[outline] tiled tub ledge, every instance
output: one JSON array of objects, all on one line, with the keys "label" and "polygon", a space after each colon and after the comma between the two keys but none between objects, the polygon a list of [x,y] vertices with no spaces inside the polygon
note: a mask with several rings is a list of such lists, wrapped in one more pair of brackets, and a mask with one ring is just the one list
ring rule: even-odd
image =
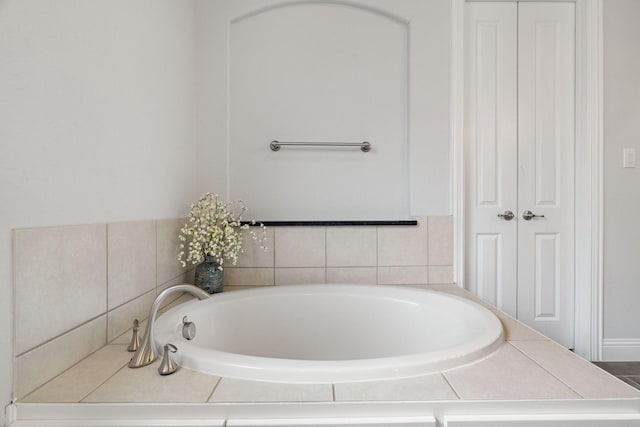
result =
[{"label": "tiled tub ledge", "polygon": [[[86,420],[121,420],[110,425],[157,425],[158,420],[181,418],[172,425],[216,425],[216,420],[229,425],[243,425],[238,419],[272,418],[283,419],[302,417],[409,417],[431,415],[440,421],[453,414],[510,414],[519,417],[535,414],[571,414],[592,420],[609,413],[606,425],[640,425],[640,392],[502,312],[492,309],[503,324],[506,340],[495,352],[477,362],[428,375],[397,380],[328,384],[287,384],[260,382],[222,378],[184,369],[164,378],[157,374],[157,362],[144,368],[130,369],[126,366],[131,354],[126,351],[126,334],[101,349],[25,397],[10,408],[15,427],[57,425],[53,420],[62,419],[70,425],[105,425]],[[479,302],[476,298],[454,285],[423,285],[417,287],[451,293]],[[486,424],[454,424],[450,426]],[[612,420],[620,417],[620,424]]]}]

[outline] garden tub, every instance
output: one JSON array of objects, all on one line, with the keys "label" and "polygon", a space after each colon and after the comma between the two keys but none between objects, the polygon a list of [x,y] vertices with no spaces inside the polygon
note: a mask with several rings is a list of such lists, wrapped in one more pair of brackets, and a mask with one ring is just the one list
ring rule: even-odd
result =
[{"label": "garden tub", "polygon": [[[189,301],[171,309],[157,319],[155,329],[155,344],[160,348],[167,343],[173,343],[178,349],[176,360],[183,367],[223,377],[286,383],[334,383],[394,379],[428,374],[475,361],[494,351],[503,341],[502,324],[491,311],[469,300],[440,292],[394,286],[368,285],[322,285],[273,286],[215,294],[210,299]],[[182,336],[184,316],[196,325],[196,335],[191,341]]]}]

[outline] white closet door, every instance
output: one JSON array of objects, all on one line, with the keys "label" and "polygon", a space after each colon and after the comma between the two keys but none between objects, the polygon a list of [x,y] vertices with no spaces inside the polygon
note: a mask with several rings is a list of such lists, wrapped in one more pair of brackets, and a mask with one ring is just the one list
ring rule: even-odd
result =
[{"label": "white closet door", "polygon": [[[569,348],[573,347],[574,321],[574,114],[575,108],[574,3],[528,2],[466,3],[465,73],[465,152],[467,248],[466,265],[467,288],[484,300],[513,315]],[[502,215],[511,210],[516,216],[510,220]],[[525,219],[525,210],[540,216]]]},{"label": "white closet door", "polygon": [[[519,181],[518,202],[519,211],[518,252],[518,318],[569,348],[573,348],[574,318],[574,151],[575,105],[574,3],[529,3],[519,4],[518,41],[518,99]],[[523,211],[545,216],[523,221]]]},{"label": "white closet door", "polygon": [[517,216],[517,3],[467,3],[465,11],[466,26],[465,53],[465,89],[465,186],[467,193],[466,211],[467,239],[466,286],[483,300],[515,316],[517,300],[517,220],[497,216],[511,210]]}]

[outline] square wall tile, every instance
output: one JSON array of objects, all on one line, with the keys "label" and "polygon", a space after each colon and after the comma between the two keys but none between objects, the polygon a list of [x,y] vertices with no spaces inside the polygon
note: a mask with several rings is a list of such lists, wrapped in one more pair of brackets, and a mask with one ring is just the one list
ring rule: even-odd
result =
[{"label": "square wall tile", "polygon": [[[150,294],[145,294],[139,298],[128,303],[116,309],[109,313],[110,317],[110,333],[108,334],[109,344],[124,344],[128,345],[131,341],[133,331],[132,326],[133,320],[137,318],[140,322],[139,327],[139,335],[141,339],[145,331],[149,312],[153,299],[149,298]],[[162,303],[157,315],[160,316],[170,309],[180,304],[193,300],[194,297],[186,293],[169,295]],[[127,327],[121,335],[114,337],[114,336],[122,327]]]},{"label": "square wall tile", "polygon": [[[109,344],[129,344],[132,337],[132,332],[133,320],[137,318],[139,321],[139,334],[142,339],[148,318],[148,314],[153,301],[148,293],[139,298],[116,309],[108,314],[110,316],[111,332],[108,336],[109,340]],[[156,316],[160,316],[170,309],[176,306],[194,299],[192,295],[185,293],[177,293],[165,298]],[[114,338],[113,335],[123,327],[127,327],[122,334]]]},{"label": "square wall tile", "polygon": [[96,351],[106,344],[106,314],[59,337],[16,358],[14,363],[15,387],[14,391],[16,398],[20,399],[54,377]]},{"label": "square wall tile", "polygon": [[[108,345],[129,345],[131,341],[133,331],[131,327],[119,336],[114,339],[108,341]],[[139,328],[139,335],[141,339],[144,334],[145,329],[146,331],[146,320],[144,321],[140,321]]]},{"label": "square wall tile", "polygon": [[346,267],[377,266],[377,232],[376,227],[328,227],[326,233],[327,255],[327,266],[332,267]]},{"label": "square wall tile", "polygon": [[275,267],[324,267],[326,262],[325,253],[325,227],[278,227],[275,231]]},{"label": "square wall tile", "polygon": [[429,274],[429,284],[448,284],[453,283],[453,266],[429,266],[428,270]]},{"label": "square wall tile", "polygon": [[274,383],[242,380],[227,378],[222,378],[209,401],[214,402],[291,402],[332,401],[333,397],[332,388],[331,384],[296,384]]},{"label": "square wall tile", "polygon": [[157,221],[157,256],[156,279],[156,284],[161,285],[173,280],[181,275],[196,266],[189,264],[183,269],[178,260],[179,247],[181,242],[178,237],[181,229],[187,220],[182,218],[180,219],[165,219]]},{"label": "square wall tile", "polygon": [[34,392],[28,395],[22,402],[45,403],[77,403],[126,364],[131,360],[132,353],[127,351],[127,345],[107,345],[81,361]]},{"label": "square wall tile", "polygon": [[[109,343],[129,329],[131,329],[134,319],[142,321],[148,317],[149,310],[155,299],[156,295],[155,289],[115,309],[108,312],[108,330],[107,339]],[[141,336],[145,329],[140,329]]]},{"label": "square wall tile", "polygon": [[511,344],[532,359],[583,397],[591,399],[622,398],[640,398],[640,391],[630,386],[567,349],[554,342],[550,341],[515,341]]},{"label": "square wall tile", "polygon": [[14,230],[14,258],[16,339],[15,354],[19,355],[40,344],[65,332],[105,312],[107,304],[107,257],[106,224]]},{"label": "square wall tile", "polygon": [[489,356],[475,363],[445,371],[444,376],[462,400],[499,400],[542,399],[575,399],[579,397],[575,392],[532,360],[525,356],[509,344],[505,343],[495,352]]},{"label": "square wall tile", "polygon": [[275,284],[278,285],[312,284],[322,284],[326,283],[326,272],[325,268],[275,268]]},{"label": "square wall tile", "polygon": [[342,268],[327,268],[327,283],[361,284],[377,284],[377,267],[344,267]]},{"label": "square wall tile", "polygon": [[428,283],[428,267],[424,266],[415,267],[409,266],[407,267],[378,267],[378,284],[387,285],[416,285]]},{"label": "square wall tile", "polygon": [[274,268],[230,268],[228,267],[223,269],[223,282],[224,286],[269,286],[274,285]]},{"label": "square wall tile", "polygon": [[429,265],[434,266],[448,266],[453,264],[453,216],[433,216],[428,218],[429,261]]},{"label": "square wall tile", "polygon": [[457,396],[453,390],[449,385],[441,373],[394,380],[360,382],[344,383],[335,385],[335,395],[336,401],[420,401],[443,400],[457,400]]},{"label": "square wall tile", "polygon": [[504,332],[505,340],[510,341],[546,340],[549,339],[535,330],[498,309],[490,309],[502,323]]},{"label": "square wall tile", "polygon": [[[251,230],[258,238],[262,238],[262,229],[259,227],[250,227],[250,229],[243,231],[243,248],[244,252],[239,254],[237,265],[232,267],[261,267],[263,268],[274,267],[274,240],[275,230],[271,227],[267,228],[265,232],[266,240],[262,242],[256,241],[251,235]],[[226,266],[231,268],[231,265]],[[266,250],[261,247],[264,246]]]},{"label": "square wall tile", "polygon": [[82,402],[97,403],[203,403],[207,401],[218,381],[219,377],[204,374],[185,368],[181,368],[171,375],[165,376],[159,375],[157,371],[160,362],[159,360],[149,365],[134,369],[124,367],[84,399]]},{"label": "square wall tile", "polygon": [[156,295],[157,295],[167,288],[174,285],[183,283],[192,284],[194,283],[195,267],[192,270],[188,271],[169,281],[162,284],[159,284],[156,288]]},{"label": "square wall tile", "polygon": [[156,221],[140,221],[136,222],[112,223],[107,225],[108,259],[108,309],[110,310],[147,292],[154,289],[156,285]]},{"label": "square wall tile", "polygon": [[418,226],[382,226],[378,227],[378,266],[424,266],[428,265],[428,249],[427,220],[421,219]]}]

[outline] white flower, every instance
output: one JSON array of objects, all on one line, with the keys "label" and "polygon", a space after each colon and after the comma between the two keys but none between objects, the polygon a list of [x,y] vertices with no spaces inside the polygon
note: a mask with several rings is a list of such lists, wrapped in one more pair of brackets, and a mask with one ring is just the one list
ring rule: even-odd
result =
[{"label": "white flower", "polygon": [[[263,244],[266,240],[266,227],[261,223],[257,223],[262,232],[260,237],[246,224],[242,224],[241,219],[243,213],[247,211],[246,205],[240,201],[224,204],[217,194],[206,193],[192,206],[186,222],[182,228],[179,237],[181,242],[178,260],[184,268],[187,262],[198,264],[204,261],[207,256],[212,256],[222,266],[225,259],[230,260],[236,265],[239,253],[243,252],[243,230],[248,230],[252,239],[260,243],[262,249],[266,251],[267,247]],[[235,206],[239,212],[235,217],[232,213]],[[185,248],[188,253],[185,260]],[[250,224],[255,225],[255,219]]]}]

